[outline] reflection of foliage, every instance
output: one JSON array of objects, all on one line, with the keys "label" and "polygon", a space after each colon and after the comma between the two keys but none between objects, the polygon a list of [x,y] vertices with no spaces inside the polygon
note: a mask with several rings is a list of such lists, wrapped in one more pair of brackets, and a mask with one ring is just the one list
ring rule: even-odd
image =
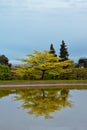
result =
[{"label": "reflection of foliage", "polygon": [[73,106],[72,105],[70,101],[68,101],[69,91],[70,90],[64,89],[28,89],[24,90],[21,90],[17,91],[17,96],[15,97],[17,101],[18,100],[22,100],[23,102],[22,108],[28,110],[28,113],[31,114],[35,114],[37,116],[44,116],[47,120],[47,118],[51,118],[50,113],[54,112],[68,106],[69,107]]},{"label": "reflection of foliage", "polygon": [[9,95],[10,93],[10,91],[5,89],[1,89],[0,92],[0,98],[2,98]]},{"label": "reflection of foliage", "polygon": [[2,98],[6,96],[10,96],[8,95],[15,93],[16,91],[15,87],[14,89],[10,88],[0,88],[0,98]]}]

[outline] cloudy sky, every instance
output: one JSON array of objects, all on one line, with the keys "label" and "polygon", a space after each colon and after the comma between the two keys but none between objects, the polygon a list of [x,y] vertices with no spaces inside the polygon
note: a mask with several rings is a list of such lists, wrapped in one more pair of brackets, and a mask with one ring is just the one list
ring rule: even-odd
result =
[{"label": "cloudy sky", "polygon": [[12,63],[17,63],[14,61],[18,58],[22,58],[27,54],[31,53],[35,50],[41,51],[50,49],[49,48],[51,43],[53,43],[55,49],[57,54],[59,54],[60,45],[62,40],[64,40],[68,48],[70,58],[76,61],[81,57],[86,57],[87,59],[87,0],[0,0],[0,55],[5,54],[9,59]]}]

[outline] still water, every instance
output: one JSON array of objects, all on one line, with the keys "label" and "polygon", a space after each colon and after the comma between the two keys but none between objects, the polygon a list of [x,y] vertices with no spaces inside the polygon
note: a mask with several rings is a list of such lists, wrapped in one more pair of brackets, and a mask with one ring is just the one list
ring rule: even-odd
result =
[{"label": "still water", "polygon": [[0,130],[87,130],[87,89],[67,89],[62,87],[61,89],[59,88],[49,88],[45,89],[41,88],[37,89],[27,89],[29,88],[23,89],[12,89],[12,90],[7,88],[5,89],[0,89]]}]

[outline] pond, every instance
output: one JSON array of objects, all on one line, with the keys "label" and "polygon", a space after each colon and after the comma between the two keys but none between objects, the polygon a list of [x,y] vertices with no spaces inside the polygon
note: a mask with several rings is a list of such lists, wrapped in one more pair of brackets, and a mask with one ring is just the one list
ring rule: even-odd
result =
[{"label": "pond", "polygon": [[87,89],[77,89],[66,88],[60,87],[62,88],[40,88],[36,89],[24,88],[17,89],[1,88],[0,91],[0,130],[86,130],[87,128],[87,101],[86,103],[87,97]]}]

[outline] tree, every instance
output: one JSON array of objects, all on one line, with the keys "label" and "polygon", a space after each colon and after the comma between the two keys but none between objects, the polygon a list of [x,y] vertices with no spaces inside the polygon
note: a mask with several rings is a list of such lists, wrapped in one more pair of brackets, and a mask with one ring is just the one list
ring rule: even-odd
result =
[{"label": "tree", "polygon": [[55,50],[52,43],[50,46],[50,49],[49,54],[54,54],[54,56],[58,56],[55,54]]},{"label": "tree", "polygon": [[0,55],[0,64],[9,66],[10,68],[11,64],[9,63],[9,59],[4,55]]},{"label": "tree", "polygon": [[78,61],[78,66],[80,67],[87,68],[87,58],[80,58]]},{"label": "tree", "polygon": [[8,66],[4,65],[0,65],[0,80],[7,80],[11,78],[11,74],[10,69]]},{"label": "tree", "polygon": [[[16,69],[16,71],[18,74],[21,73],[23,74],[28,73],[28,75],[30,74],[38,76],[38,74],[39,74],[41,78],[38,79],[44,79],[45,72],[46,73],[48,73],[54,75],[58,75],[59,73],[60,72],[64,69],[71,67],[73,64],[73,62],[71,60],[63,61],[60,62],[61,58],[57,57],[54,57],[54,54],[49,54],[49,51],[44,50],[46,51],[42,52],[34,51],[34,53],[32,54],[28,54],[27,57],[29,58],[24,59],[20,59],[21,61],[26,63],[25,65],[21,66],[22,67]],[[23,68],[24,66],[24,70]]]},{"label": "tree", "polygon": [[68,60],[68,56],[69,56],[66,45],[65,44],[64,40],[62,40],[62,44],[59,46],[61,46],[60,49],[60,53],[59,57],[63,59],[64,60]]}]

